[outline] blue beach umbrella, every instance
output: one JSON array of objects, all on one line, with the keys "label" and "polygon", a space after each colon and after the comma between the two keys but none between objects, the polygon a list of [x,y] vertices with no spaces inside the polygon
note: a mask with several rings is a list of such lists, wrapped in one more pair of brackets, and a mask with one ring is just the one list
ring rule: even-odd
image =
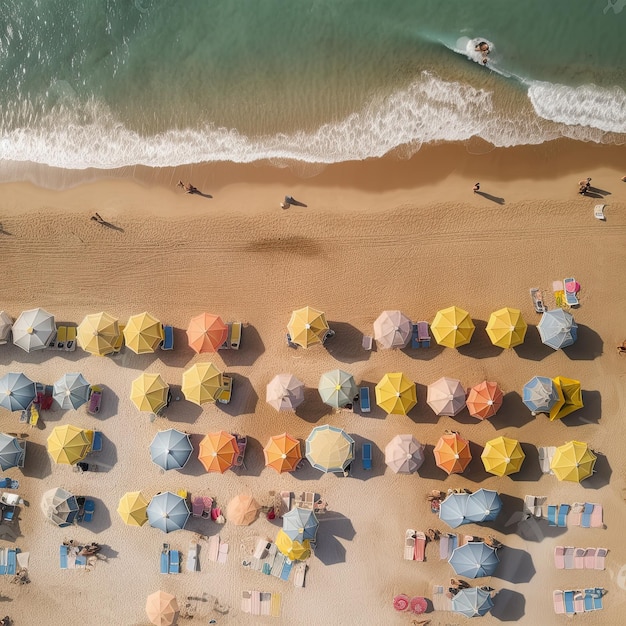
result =
[{"label": "blue beach umbrella", "polygon": [[523,389],[523,394],[522,398],[525,405],[529,408],[532,413],[549,413],[553,406],[559,402],[564,402],[562,394],[559,397],[559,391],[551,378],[540,376],[536,376],[526,383]]},{"label": "blue beach umbrella", "polygon": [[577,325],[574,320],[572,314],[560,308],[544,312],[540,321],[537,327],[541,337],[542,342],[555,350],[572,345],[577,340]]},{"label": "blue beach umbrella", "polygon": [[62,409],[77,409],[89,400],[90,389],[90,385],[80,373],[68,373],[53,384],[53,397]]},{"label": "blue beach umbrella", "polygon": [[153,497],[147,508],[147,515],[150,526],[157,528],[166,533],[183,529],[190,514],[187,504],[185,499],[178,495],[168,491],[159,494]]},{"label": "blue beach umbrella", "polygon": [[449,562],[457,575],[473,579],[493,575],[499,563],[499,559],[495,548],[487,545],[483,542],[468,542],[467,544],[455,548],[449,560]]},{"label": "blue beach umbrella", "polygon": [[457,527],[470,522],[465,518],[467,503],[469,494],[463,493],[451,493],[440,503],[439,518],[453,528]]},{"label": "blue beach umbrella", "polygon": [[477,491],[469,495],[467,499],[465,517],[470,522],[482,522],[495,520],[500,512],[502,507],[502,502],[497,492],[492,490],[482,488]]},{"label": "blue beach umbrella", "polygon": [[354,379],[352,375],[340,369],[335,369],[322,374],[319,382],[318,389],[321,399],[330,406],[335,408],[339,408],[353,402],[354,397],[357,393],[357,388]]},{"label": "blue beach umbrella", "polygon": [[180,469],[184,467],[188,460],[193,450],[189,435],[180,431],[173,429],[158,432],[155,436],[150,446],[150,453],[153,462],[165,470],[176,469]]},{"label": "blue beach umbrella", "polygon": [[296,507],[292,509],[287,513],[283,515],[283,530],[291,540],[301,542],[305,540],[315,541],[317,531],[319,523],[317,518],[312,510],[304,509]]},{"label": "blue beach umbrella", "polygon": [[462,589],[452,598],[452,610],[467,617],[483,616],[490,611],[494,604],[493,600],[489,592],[477,587]]},{"label": "blue beach umbrella", "polygon": [[0,405],[10,411],[18,411],[25,410],[35,398],[36,394],[35,383],[22,373],[15,373],[11,372],[4,375],[0,380]]},{"label": "blue beach umbrella", "polygon": [[25,452],[25,448],[21,446],[17,438],[0,432],[0,467],[3,471],[13,467],[19,467],[23,466]]}]

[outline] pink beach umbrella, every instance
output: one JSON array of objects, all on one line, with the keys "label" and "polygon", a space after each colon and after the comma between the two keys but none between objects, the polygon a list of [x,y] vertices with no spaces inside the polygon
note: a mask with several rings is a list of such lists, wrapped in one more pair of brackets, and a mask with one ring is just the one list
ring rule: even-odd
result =
[{"label": "pink beach umbrella", "polygon": [[423,597],[416,596],[411,598],[409,605],[410,610],[415,614],[419,615],[425,613],[427,609],[427,600]]},{"label": "pink beach umbrella", "polygon": [[565,286],[566,291],[569,293],[577,293],[580,289],[580,284],[576,281],[571,281],[573,282],[568,282]]},{"label": "pink beach umbrella", "polygon": [[409,606],[409,597],[404,594],[400,594],[395,596],[393,600],[393,604],[394,608],[398,611],[406,611]]}]

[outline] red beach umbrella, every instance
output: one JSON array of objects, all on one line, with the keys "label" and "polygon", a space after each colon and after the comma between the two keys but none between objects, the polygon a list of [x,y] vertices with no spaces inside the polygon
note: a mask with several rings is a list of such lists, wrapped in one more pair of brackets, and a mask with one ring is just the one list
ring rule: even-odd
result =
[{"label": "red beach umbrella", "polygon": [[409,603],[409,607],[412,613],[419,615],[425,613],[427,609],[427,600],[423,597],[416,596],[412,597]]},{"label": "red beach umbrella", "polygon": [[394,608],[398,611],[406,611],[409,606],[409,597],[404,594],[400,594],[395,596],[393,600],[393,604]]},{"label": "red beach umbrella", "polygon": [[484,381],[470,388],[466,403],[469,412],[472,416],[482,420],[494,416],[502,405],[503,399],[503,394],[497,383],[493,382]]}]

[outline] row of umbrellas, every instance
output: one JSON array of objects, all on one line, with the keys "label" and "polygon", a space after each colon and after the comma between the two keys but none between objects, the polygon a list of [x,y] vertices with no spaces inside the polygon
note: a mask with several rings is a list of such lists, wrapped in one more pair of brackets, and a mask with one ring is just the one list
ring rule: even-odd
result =
[{"label": "row of umbrellas", "polygon": [[[457,594],[452,597],[452,611],[471,618],[472,617],[483,616],[493,608],[494,603],[490,593],[484,589],[477,587],[472,587],[464,589],[460,589]],[[424,598],[420,597],[415,597],[410,600],[408,596],[401,594],[394,598],[394,607],[396,610],[403,611],[410,608],[413,613],[420,614],[425,612],[427,608],[427,604]]]},{"label": "row of umbrellas", "polygon": [[439,518],[453,528],[469,523],[477,523],[495,520],[502,509],[502,502],[497,492],[482,488],[473,493],[451,493],[440,503]]}]

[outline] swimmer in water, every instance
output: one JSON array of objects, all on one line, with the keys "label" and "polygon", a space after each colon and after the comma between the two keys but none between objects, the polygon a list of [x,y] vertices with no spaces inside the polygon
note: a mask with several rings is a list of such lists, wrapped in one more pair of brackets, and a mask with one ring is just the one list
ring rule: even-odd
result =
[{"label": "swimmer in water", "polygon": [[484,55],[489,54],[490,51],[489,46],[486,41],[482,41],[475,46],[475,51],[484,53],[482,54]]}]

